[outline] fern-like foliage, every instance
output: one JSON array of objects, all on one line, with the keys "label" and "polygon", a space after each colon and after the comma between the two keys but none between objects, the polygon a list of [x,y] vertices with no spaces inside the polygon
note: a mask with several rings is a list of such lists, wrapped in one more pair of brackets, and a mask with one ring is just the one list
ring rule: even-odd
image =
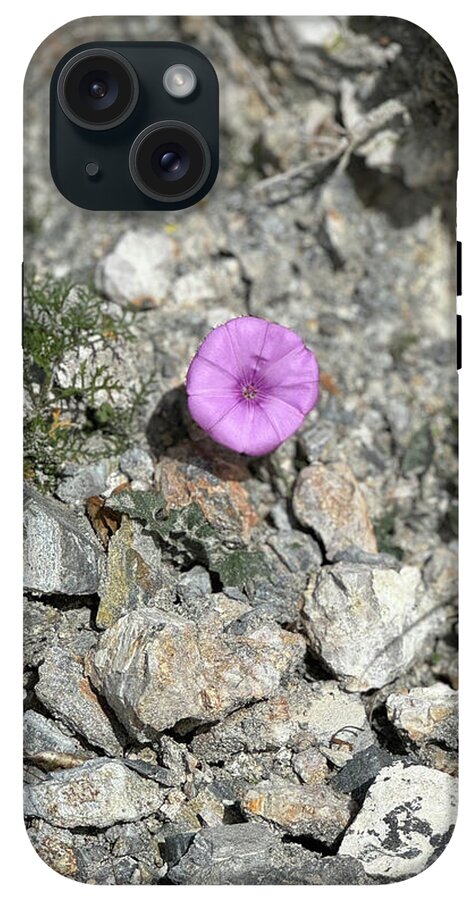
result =
[{"label": "fern-like foliage", "polygon": [[[24,450],[25,476],[47,491],[53,489],[66,462],[90,461],[107,452],[120,453],[128,446],[137,415],[152,388],[153,376],[140,382],[135,390],[128,389],[128,402],[118,402],[124,390],[123,385],[101,364],[94,365],[95,354],[108,347],[113,349],[118,340],[135,341],[132,325],[134,313],[118,309],[112,316],[106,305],[91,287],[75,284],[65,279],[33,277],[26,278],[24,302],[25,311],[23,336],[25,404],[24,429]],[[59,375],[69,354],[83,348],[87,351],[66,388]],[[101,441],[92,441],[99,434]]]}]

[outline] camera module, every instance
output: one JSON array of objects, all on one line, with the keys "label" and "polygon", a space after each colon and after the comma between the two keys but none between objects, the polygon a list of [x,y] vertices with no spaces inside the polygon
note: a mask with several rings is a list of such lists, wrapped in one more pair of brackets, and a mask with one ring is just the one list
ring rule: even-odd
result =
[{"label": "camera module", "polygon": [[66,63],[59,76],[57,86],[58,101],[65,115],[75,124],[90,130],[104,130],[116,127],[127,119],[135,107],[139,94],[139,85],[136,73],[130,62],[117,52],[105,48],[100,50],[84,50],[75,55]]},{"label": "camera module", "polygon": [[148,126],[137,136],[132,145],[129,158],[130,173],[136,185],[146,196],[159,201],[183,201],[196,194],[205,182],[210,172],[211,164],[211,157],[208,145],[201,133],[187,122],[165,121]]}]

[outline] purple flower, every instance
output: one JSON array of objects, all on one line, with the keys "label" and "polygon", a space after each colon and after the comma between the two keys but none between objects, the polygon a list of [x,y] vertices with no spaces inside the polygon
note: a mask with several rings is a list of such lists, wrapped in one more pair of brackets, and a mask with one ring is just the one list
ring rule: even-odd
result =
[{"label": "purple flower", "polygon": [[319,369],[316,359],[297,334],[288,328],[261,318],[244,316],[230,320],[209,333],[199,348],[189,367],[186,380],[189,411],[194,420],[217,442],[238,452],[256,456],[271,452],[298,429],[318,398]]}]

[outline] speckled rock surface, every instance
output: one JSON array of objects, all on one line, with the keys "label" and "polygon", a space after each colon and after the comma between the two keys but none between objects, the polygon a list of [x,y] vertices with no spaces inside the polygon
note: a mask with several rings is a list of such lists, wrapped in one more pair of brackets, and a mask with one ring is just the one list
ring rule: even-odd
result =
[{"label": "speckled rock surface", "polygon": [[390,720],[398,730],[407,735],[410,740],[419,743],[429,740],[440,741],[454,748],[457,746],[457,715],[458,693],[445,684],[438,683],[427,687],[413,689],[390,694],[386,700],[387,712]]},{"label": "speckled rock surface", "polygon": [[167,793],[155,783],[136,774],[119,761],[92,760],[75,769],[55,773],[39,783],[27,786],[25,797],[25,815],[38,816],[53,825],[65,828],[90,827],[104,827],[119,822],[135,821],[159,809]]},{"label": "speckled rock surface", "polygon": [[39,670],[39,680],[35,689],[36,695],[55,717],[59,718],[75,732],[83,736],[91,744],[103,750],[110,755],[114,756],[122,754],[122,747],[117,737],[110,720],[84,671],[82,663],[61,647],[55,647],[50,650]]},{"label": "speckled rock surface", "polygon": [[248,790],[243,799],[242,806],[244,813],[251,818],[261,819],[281,828],[286,833],[297,836],[309,835],[326,844],[332,844],[343,832],[350,823],[355,807],[351,800],[343,795],[339,795],[330,786],[322,785],[312,787],[305,785],[295,785],[284,779],[275,779],[260,782]]},{"label": "speckled rock surface", "polygon": [[302,525],[311,528],[321,540],[328,557],[332,558],[336,552],[355,546],[370,553],[377,553],[377,544],[369,517],[366,503],[358,484],[349,466],[343,463],[325,465],[316,462],[301,471],[295,485],[293,499],[294,513]]}]

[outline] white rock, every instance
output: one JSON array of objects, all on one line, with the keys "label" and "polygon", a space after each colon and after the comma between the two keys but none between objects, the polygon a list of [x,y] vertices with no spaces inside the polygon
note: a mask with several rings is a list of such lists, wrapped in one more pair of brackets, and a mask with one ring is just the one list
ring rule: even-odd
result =
[{"label": "white rock", "polygon": [[99,264],[96,271],[96,286],[111,299],[123,306],[147,300],[158,307],[166,300],[171,286],[174,263],[174,242],[171,237],[159,231],[136,230],[126,232],[120,239],[113,250]]},{"label": "white rock", "polygon": [[313,648],[349,691],[366,691],[390,683],[410,666],[421,652],[427,639],[433,635],[442,613],[437,609],[435,599],[425,590],[418,568],[403,565],[400,571],[358,563],[340,562],[334,566],[321,568],[313,595],[306,596],[303,612],[305,626]]},{"label": "white rock", "polygon": [[423,766],[405,766],[401,763],[382,770],[367,793],[362,809],[345,834],[339,849],[339,855],[350,856],[360,860],[368,874],[383,877],[393,881],[416,875],[432,863],[442,851],[450,837],[456,819],[457,801],[457,781],[449,775]]}]

